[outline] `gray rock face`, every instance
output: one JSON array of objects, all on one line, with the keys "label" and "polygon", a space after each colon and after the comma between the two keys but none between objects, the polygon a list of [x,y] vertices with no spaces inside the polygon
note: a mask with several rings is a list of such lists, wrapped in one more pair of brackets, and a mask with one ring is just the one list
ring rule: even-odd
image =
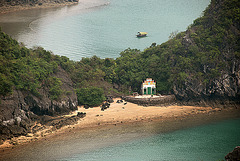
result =
[{"label": "gray rock face", "polygon": [[77,109],[77,97],[74,91],[73,84],[71,80],[65,71],[61,69],[58,70],[60,71],[53,76],[60,78],[62,82],[62,86],[61,87],[63,91],[68,91],[68,95],[63,94],[63,95],[59,101],[51,100],[48,96],[48,89],[41,88],[39,91],[41,97],[37,97],[33,95],[29,92],[16,90],[13,91],[13,94],[7,97],[2,97],[0,107],[0,140],[4,140],[10,138],[14,136],[26,135],[30,131],[30,127],[32,126],[35,121],[39,121],[43,115],[56,116],[56,115],[65,114]]},{"label": "gray rock face", "polygon": [[240,61],[237,61],[234,63],[234,67],[227,69],[224,72],[223,70],[221,76],[215,79],[210,81],[210,83],[206,83],[204,84],[201,82],[197,80],[192,80],[189,78],[180,86],[179,86],[175,84],[173,88],[173,91],[177,99],[181,101],[184,104],[193,105],[197,103],[200,105],[209,104],[217,104],[221,105],[228,104],[240,104]]}]

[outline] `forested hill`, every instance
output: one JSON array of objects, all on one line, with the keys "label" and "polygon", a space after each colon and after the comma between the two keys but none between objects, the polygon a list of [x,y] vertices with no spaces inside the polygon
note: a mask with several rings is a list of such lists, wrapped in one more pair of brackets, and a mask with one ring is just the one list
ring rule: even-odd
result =
[{"label": "forested hill", "polygon": [[[160,45],[154,43],[148,48],[143,51],[135,49],[127,49],[119,54],[121,56],[115,59],[109,58],[101,59],[95,56],[88,58],[82,58],[80,62],[71,61],[67,57],[55,55],[47,51],[40,47],[32,49],[28,49],[11,38],[6,34],[0,31],[0,127],[9,128],[8,133],[0,136],[21,135],[29,129],[29,122],[39,119],[40,116],[47,115],[55,115],[65,113],[76,109],[77,104],[93,106],[98,105],[105,99],[104,96],[109,95],[118,96],[124,93],[129,95],[129,91],[136,92],[140,92],[141,85],[142,81],[149,77],[154,79],[157,83],[157,93],[164,94],[175,94],[179,102],[197,105],[202,104],[217,106],[220,104],[239,104],[240,96],[240,4],[240,0],[212,0],[211,3],[204,12],[203,16],[195,20],[193,24],[188,27],[187,31],[171,35],[171,38],[166,42]],[[19,121],[19,117],[21,124],[14,124]]]}]

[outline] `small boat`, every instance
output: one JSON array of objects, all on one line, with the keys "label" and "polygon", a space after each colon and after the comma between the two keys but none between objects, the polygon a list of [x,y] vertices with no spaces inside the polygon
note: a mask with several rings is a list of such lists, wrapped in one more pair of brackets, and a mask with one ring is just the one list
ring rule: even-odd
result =
[{"label": "small boat", "polygon": [[139,37],[143,37],[147,36],[147,32],[137,32],[139,33],[135,36]]}]

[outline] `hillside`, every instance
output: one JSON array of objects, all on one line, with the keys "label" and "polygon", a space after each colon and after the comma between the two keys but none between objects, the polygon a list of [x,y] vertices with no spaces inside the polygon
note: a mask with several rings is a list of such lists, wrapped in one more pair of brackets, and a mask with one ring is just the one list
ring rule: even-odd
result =
[{"label": "hillside", "polygon": [[[2,139],[11,138],[12,136],[25,135],[32,125],[33,121],[41,121],[44,115],[53,116],[64,114],[76,109],[78,104],[82,104],[91,106],[98,105],[104,100],[106,95],[119,96],[133,92],[140,92],[141,82],[148,77],[153,78],[157,83],[157,93],[164,94],[175,94],[179,104],[215,106],[239,106],[240,94],[240,18],[240,2],[237,0],[212,0],[211,3],[204,12],[203,16],[195,20],[193,24],[188,27],[187,31],[172,35],[168,41],[160,45],[154,43],[148,48],[143,51],[135,49],[127,49],[120,53],[120,57],[113,59],[109,58],[101,59],[95,56],[88,58],[82,58],[82,60],[77,62],[69,60],[67,57],[56,55],[39,47],[38,48],[28,49],[4,33],[0,31],[0,131]],[[83,100],[83,94],[88,96]]]}]

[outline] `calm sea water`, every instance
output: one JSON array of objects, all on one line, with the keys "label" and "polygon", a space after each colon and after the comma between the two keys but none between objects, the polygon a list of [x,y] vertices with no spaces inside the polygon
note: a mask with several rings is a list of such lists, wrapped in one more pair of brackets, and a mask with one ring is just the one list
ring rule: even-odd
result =
[{"label": "calm sea water", "polygon": [[86,161],[90,160],[107,161],[122,161],[126,160],[131,161],[174,161],[178,160],[187,161],[187,160],[192,161],[209,161],[224,160],[224,156],[229,152],[233,150],[235,147],[240,145],[240,119],[235,119],[197,127],[183,130],[179,130],[174,132],[154,135],[154,136],[129,142],[103,148],[93,151],[86,153],[74,155],[74,156],[67,158],[59,159],[62,160],[82,160]]},{"label": "calm sea water", "polygon": [[[120,52],[128,48],[135,48],[143,50],[153,43],[160,44],[168,40],[170,33],[177,31],[183,31],[197,18],[202,15],[202,11],[208,6],[210,0],[150,0],[81,0],[78,5],[59,8],[22,11],[4,15],[0,15],[0,25],[3,30],[19,41],[24,43],[27,47],[40,46],[52,51],[56,54],[66,56],[73,60],[79,60],[83,57],[89,57],[96,55],[102,58],[110,57],[114,58],[118,57]],[[148,32],[148,37],[138,39],[135,35],[139,31]]]},{"label": "calm sea water", "polygon": [[[81,0],[78,5],[59,8],[32,10],[17,12],[0,16],[0,25],[4,31],[25,44],[29,47],[40,46],[57,54],[66,56],[73,60],[79,60],[83,57],[89,57],[95,55],[103,58],[108,57],[117,58],[120,52],[129,47],[143,50],[154,42],[160,44],[168,40],[170,33],[176,31],[184,31],[192,22],[195,18],[200,16],[202,12],[208,5],[210,0],[145,0]],[[228,152],[232,151],[235,146],[240,145],[240,119],[236,119],[182,130],[178,130],[170,133],[156,133],[152,136],[136,139],[139,132],[128,134],[113,135],[107,138],[89,138],[85,141],[78,136],[72,137],[67,140],[59,140],[49,143],[44,142],[40,144],[26,146],[9,157],[18,160],[105,160],[176,160],[216,160],[223,159]],[[148,37],[139,39],[135,37],[136,31],[145,31],[149,33]]]}]

